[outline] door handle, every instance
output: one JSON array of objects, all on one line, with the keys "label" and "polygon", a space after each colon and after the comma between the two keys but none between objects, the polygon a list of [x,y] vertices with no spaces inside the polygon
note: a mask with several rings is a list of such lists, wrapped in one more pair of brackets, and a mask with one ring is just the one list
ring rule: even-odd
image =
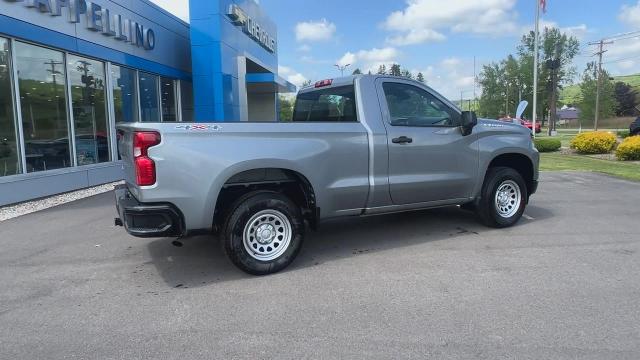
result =
[{"label": "door handle", "polygon": [[392,142],[395,144],[401,144],[412,143],[413,141],[413,139],[405,136],[400,136],[402,137],[392,139]]}]

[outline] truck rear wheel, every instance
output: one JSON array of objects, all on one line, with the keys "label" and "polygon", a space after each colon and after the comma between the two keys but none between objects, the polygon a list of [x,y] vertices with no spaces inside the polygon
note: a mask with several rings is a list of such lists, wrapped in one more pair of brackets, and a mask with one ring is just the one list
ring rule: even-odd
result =
[{"label": "truck rear wheel", "polygon": [[510,227],[519,221],[524,212],[528,196],[526,185],[521,175],[514,169],[507,167],[494,167],[489,169],[486,175],[482,190],[481,197],[476,210],[478,216],[482,223],[488,226],[498,228]]},{"label": "truck rear wheel", "polygon": [[260,191],[248,194],[240,198],[235,204],[224,225],[222,234],[226,254],[235,265],[245,272],[255,275],[265,275],[275,273],[285,268],[295,259],[301,248],[304,239],[305,227],[303,218],[300,209],[289,199],[280,193],[268,191]]}]

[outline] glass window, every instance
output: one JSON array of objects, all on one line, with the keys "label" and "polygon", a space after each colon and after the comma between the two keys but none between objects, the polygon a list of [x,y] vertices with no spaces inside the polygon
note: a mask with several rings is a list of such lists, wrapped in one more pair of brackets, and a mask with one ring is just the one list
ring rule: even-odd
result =
[{"label": "glass window", "polygon": [[67,115],[64,53],[16,41],[15,45],[18,76],[18,84],[21,103],[21,109],[27,167],[27,172],[35,172],[67,167],[71,166],[70,144]]},{"label": "glass window", "polygon": [[460,122],[460,114],[451,108],[428,92],[422,89],[412,85],[400,83],[393,83],[390,82],[382,84],[391,118],[391,125],[396,126],[411,126],[415,127],[434,126],[459,126]]},{"label": "glass window", "polygon": [[104,63],[72,55],[68,55],[67,59],[73,111],[73,117],[75,133],[75,147],[78,166],[106,162],[110,161],[109,148],[109,135],[106,109],[105,76]]},{"label": "glass window", "polygon": [[136,77],[136,71],[128,68],[113,65],[111,66],[112,72],[111,72],[113,87],[113,92],[115,115],[115,122],[137,122],[139,114],[137,102]]},{"label": "glass window", "polygon": [[191,82],[181,80],[180,83],[181,91],[182,113],[182,117],[181,121],[186,122],[194,122],[194,109],[193,90],[193,86]]},{"label": "glass window", "polygon": [[11,72],[10,63],[9,40],[0,37],[0,177],[4,176],[13,175],[20,173],[19,150],[17,140],[16,125],[13,108],[13,100],[11,82]]},{"label": "glass window", "polygon": [[297,98],[294,112],[293,121],[298,122],[357,122],[355,95],[354,86],[343,86],[299,94]]},{"label": "glass window", "polygon": [[162,122],[176,122],[177,120],[176,99],[175,82],[173,79],[161,77],[160,79],[161,83],[162,114]]},{"label": "glass window", "polygon": [[141,122],[160,122],[159,102],[158,91],[158,77],[151,74],[140,72],[139,75],[140,102],[141,114]]}]

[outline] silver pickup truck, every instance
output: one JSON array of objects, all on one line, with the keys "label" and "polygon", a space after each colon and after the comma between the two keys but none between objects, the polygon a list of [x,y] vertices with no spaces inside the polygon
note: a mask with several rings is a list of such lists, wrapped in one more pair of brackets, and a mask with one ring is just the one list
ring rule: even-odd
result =
[{"label": "silver pickup truck", "polygon": [[117,225],[123,225],[130,234],[140,237],[180,237],[205,231],[218,234],[230,259],[245,272],[258,275],[274,273],[288,266],[300,251],[307,227],[314,229],[325,219],[349,216],[367,216],[429,208],[458,205],[475,211],[482,222],[490,227],[509,227],[519,220],[530,197],[537,190],[539,155],[532,142],[531,132],[523,126],[488,120],[478,120],[473,112],[464,112],[432,89],[416,81],[388,76],[361,75],[321,81],[298,92],[292,122],[136,123],[118,125],[119,149],[126,175],[126,185],[116,188]]}]

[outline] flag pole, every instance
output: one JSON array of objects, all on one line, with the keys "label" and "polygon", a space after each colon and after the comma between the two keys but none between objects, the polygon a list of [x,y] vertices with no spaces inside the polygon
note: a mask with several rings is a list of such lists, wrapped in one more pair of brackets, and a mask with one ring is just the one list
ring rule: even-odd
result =
[{"label": "flag pole", "polygon": [[533,104],[532,121],[533,137],[536,138],[536,130],[537,114],[538,80],[538,63],[539,41],[539,28],[540,8],[540,4],[541,0],[535,0],[536,2],[535,34],[534,39],[534,68],[533,91]]}]

